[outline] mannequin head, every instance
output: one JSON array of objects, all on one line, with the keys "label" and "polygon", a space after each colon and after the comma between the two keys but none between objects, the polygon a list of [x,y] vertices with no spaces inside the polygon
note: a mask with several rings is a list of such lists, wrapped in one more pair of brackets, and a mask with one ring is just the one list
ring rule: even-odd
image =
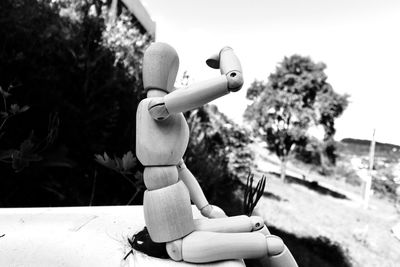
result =
[{"label": "mannequin head", "polygon": [[[144,88],[146,92],[155,90],[156,91],[161,91],[167,93],[171,93],[174,89],[174,85],[179,66],[179,58],[177,53],[175,49],[166,43],[157,42],[150,45],[145,52],[143,62],[143,80]],[[158,93],[154,92],[157,95],[161,93],[161,92]],[[153,92],[149,92],[152,94]]]}]

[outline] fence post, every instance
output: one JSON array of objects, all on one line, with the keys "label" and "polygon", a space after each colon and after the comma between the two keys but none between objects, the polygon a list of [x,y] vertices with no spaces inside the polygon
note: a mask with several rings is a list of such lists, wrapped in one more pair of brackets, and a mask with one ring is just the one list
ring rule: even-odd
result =
[{"label": "fence post", "polygon": [[370,197],[371,193],[372,178],[374,162],[375,146],[375,130],[374,128],[370,146],[369,161],[369,163],[368,174],[366,178],[364,190],[363,195],[364,208],[367,209],[368,207]]}]

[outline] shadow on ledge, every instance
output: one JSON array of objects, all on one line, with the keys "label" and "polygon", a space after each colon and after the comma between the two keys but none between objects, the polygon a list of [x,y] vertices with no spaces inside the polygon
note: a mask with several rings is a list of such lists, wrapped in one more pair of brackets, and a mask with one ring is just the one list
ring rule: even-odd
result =
[{"label": "shadow on ledge", "polygon": [[[300,179],[296,177],[288,175],[286,175],[286,182],[298,184],[306,187],[311,190],[315,191],[323,195],[328,195],[335,198],[343,199],[347,199],[349,198],[345,195],[327,188],[320,185],[319,185],[317,181],[308,181],[304,179]],[[279,178],[279,174],[275,173],[270,173],[273,175]]]},{"label": "shadow on ledge", "polygon": [[[340,244],[333,242],[325,237],[312,238],[310,237],[298,237],[295,235],[281,230],[271,226],[268,226],[271,234],[276,235],[282,238],[296,260],[299,267],[351,267],[352,265],[349,259],[348,252],[339,246]],[[246,267],[257,267],[251,262],[246,261]]]},{"label": "shadow on ledge", "polygon": [[284,198],[281,197],[271,192],[265,191],[263,192],[263,196],[274,200],[279,201],[288,202],[288,199]]}]

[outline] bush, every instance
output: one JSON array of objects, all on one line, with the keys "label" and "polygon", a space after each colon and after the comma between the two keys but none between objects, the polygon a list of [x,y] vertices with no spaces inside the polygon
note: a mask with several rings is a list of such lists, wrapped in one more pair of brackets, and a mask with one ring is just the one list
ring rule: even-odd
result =
[{"label": "bush", "polygon": [[396,192],[397,187],[399,186],[395,179],[396,177],[393,173],[393,169],[389,167],[385,167],[387,168],[382,168],[375,172],[373,176],[372,183],[372,190],[380,197],[385,197],[391,200],[396,200],[397,197]]},{"label": "bush", "polygon": [[[141,29],[135,27],[135,19],[123,10],[115,24],[107,24],[106,5],[100,0],[5,0],[0,2],[0,87],[0,97],[4,97],[4,107],[0,106],[1,115],[0,126],[0,207],[30,206],[55,206],[141,204],[144,187],[142,180],[143,167],[133,155],[135,150],[135,123],[137,105],[143,97],[141,71],[143,53],[150,41],[150,37],[142,33]],[[247,133],[240,129],[215,109],[207,107],[187,113],[192,132],[191,139],[186,156],[187,164],[198,178],[211,202],[237,213],[241,207],[238,196],[241,184],[238,177],[245,177],[251,162],[251,154],[246,149]]]},{"label": "bush", "polygon": [[[121,35],[131,18],[119,19],[119,28],[106,28],[104,14],[95,12],[101,9],[102,1],[62,1],[6,0],[0,2],[0,45],[2,49],[0,56],[0,83],[5,101],[3,117],[19,108],[17,114],[6,121],[1,129],[0,150],[1,170],[0,191],[0,206],[11,206],[86,205],[94,201],[95,204],[126,204],[131,197],[134,190],[120,175],[101,167],[94,160],[94,154],[106,152],[121,155],[129,150],[134,150],[135,111],[142,92],[140,59],[150,39],[133,28],[129,35]],[[116,46],[113,38],[128,38],[130,49],[124,51],[124,61],[116,55],[127,46]],[[139,178],[141,166],[137,164],[133,171]],[[138,195],[137,202],[142,201]]]},{"label": "bush", "polygon": [[243,184],[241,180],[246,178],[253,166],[253,161],[254,157],[251,151],[246,147],[250,142],[249,134],[243,129],[227,118],[224,114],[220,113],[216,107],[211,104],[185,114],[191,131],[189,145],[184,158],[188,167],[198,179],[209,201],[214,204],[218,205],[231,215],[243,213],[241,200]]},{"label": "bush", "polygon": [[294,152],[295,158],[300,161],[311,165],[315,166],[318,173],[325,176],[329,176],[334,173],[335,165],[337,161],[338,156],[337,151],[338,143],[330,139],[325,140],[321,141],[316,138],[312,137],[307,137],[300,140],[300,145],[295,147]]}]

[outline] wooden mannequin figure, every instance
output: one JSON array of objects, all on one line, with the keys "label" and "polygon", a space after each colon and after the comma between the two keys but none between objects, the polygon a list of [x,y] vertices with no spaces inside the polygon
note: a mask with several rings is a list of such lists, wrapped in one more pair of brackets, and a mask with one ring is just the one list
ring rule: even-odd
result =
[{"label": "wooden mannequin figure", "polygon": [[[143,81],[147,96],[139,105],[137,110],[136,151],[137,157],[145,167],[143,177],[146,188],[143,203],[146,226],[152,242],[166,243],[166,251],[173,260],[192,262],[209,262],[227,259],[260,258],[263,266],[284,267],[297,267],[296,262],[280,238],[270,234],[264,224],[262,218],[255,216],[241,216],[227,217],[221,209],[209,204],[198,182],[185,165],[182,158],[187,147],[189,138],[189,129],[182,112],[196,108],[226,94],[240,90],[243,84],[242,71],[240,62],[230,47],[226,47],[206,61],[209,67],[220,69],[221,76],[180,89],[175,90],[174,85],[179,65],[179,58],[174,48],[164,43],[152,43],[145,52],[143,64]],[[207,219],[193,220],[191,200],[195,205]]]}]

